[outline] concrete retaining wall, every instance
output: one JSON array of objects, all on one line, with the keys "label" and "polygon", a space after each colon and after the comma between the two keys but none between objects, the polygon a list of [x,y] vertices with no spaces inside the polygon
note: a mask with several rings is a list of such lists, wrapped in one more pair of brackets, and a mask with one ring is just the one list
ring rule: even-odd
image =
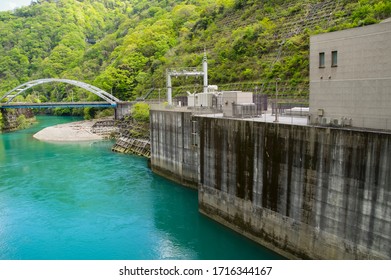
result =
[{"label": "concrete retaining wall", "polygon": [[286,125],[239,120],[197,117],[200,134],[200,172],[199,205],[201,212],[258,242],[290,258],[317,259],[391,259],[391,134],[316,127]]},{"label": "concrete retaining wall", "polygon": [[192,143],[192,129],[191,112],[163,111],[158,111],[150,110],[151,144],[151,168],[154,172],[185,186],[197,188],[198,184],[198,167],[199,165],[197,143]]}]

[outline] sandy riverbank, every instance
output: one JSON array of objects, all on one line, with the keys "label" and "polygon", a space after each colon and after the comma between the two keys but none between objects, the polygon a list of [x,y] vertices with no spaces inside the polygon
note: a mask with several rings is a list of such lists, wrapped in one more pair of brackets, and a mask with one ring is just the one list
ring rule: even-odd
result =
[{"label": "sandy riverbank", "polygon": [[45,128],[32,136],[38,140],[45,141],[61,141],[65,142],[76,141],[81,141],[102,140],[103,138],[102,136],[92,133],[92,127],[95,121],[81,121],[69,123],[61,124]]}]

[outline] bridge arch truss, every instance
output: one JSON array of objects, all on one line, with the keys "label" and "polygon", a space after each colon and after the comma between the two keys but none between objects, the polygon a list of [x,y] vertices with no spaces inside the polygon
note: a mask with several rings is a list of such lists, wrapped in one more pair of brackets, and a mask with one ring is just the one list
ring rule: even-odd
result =
[{"label": "bridge arch truss", "polygon": [[6,104],[9,104],[16,97],[29,89],[41,84],[52,83],[64,83],[76,86],[77,87],[82,88],[94,94],[103,99],[112,105],[116,105],[117,103],[122,102],[121,100],[101,89],[92,85],[82,82],[74,80],[64,79],[48,78],[46,79],[41,79],[28,82],[18,86],[11,90],[1,97],[0,102],[2,102],[8,97]]}]

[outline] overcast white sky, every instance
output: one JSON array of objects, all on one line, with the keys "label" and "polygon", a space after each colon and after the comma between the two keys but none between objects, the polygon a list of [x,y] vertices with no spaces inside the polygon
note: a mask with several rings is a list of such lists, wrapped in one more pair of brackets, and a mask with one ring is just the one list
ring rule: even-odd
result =
[{"label": "overcast white sky", "polygon": [[13,10],[13,9],[18,7],[25,6],[29,5],[31,2],[31,0],[0,0],[0,11],[2,11]]}]

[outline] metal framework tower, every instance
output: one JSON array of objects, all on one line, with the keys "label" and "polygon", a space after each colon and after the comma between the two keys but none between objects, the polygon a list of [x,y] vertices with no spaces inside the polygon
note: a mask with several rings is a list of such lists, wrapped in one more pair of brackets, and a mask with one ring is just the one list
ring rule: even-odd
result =
[{"label": "metal framework tower", "polygon": [[186,76],[203,76],[203,93],[207,93],[208,91],[208,69],[206,53],[204,55],[202,67],[202,71],[198,70],[196,69],[198,68],[193,68],[171,69],[167,69],[166,73],[167,83],[167,97],[168,105],[172,105],[172,86],[171,77]]}]

